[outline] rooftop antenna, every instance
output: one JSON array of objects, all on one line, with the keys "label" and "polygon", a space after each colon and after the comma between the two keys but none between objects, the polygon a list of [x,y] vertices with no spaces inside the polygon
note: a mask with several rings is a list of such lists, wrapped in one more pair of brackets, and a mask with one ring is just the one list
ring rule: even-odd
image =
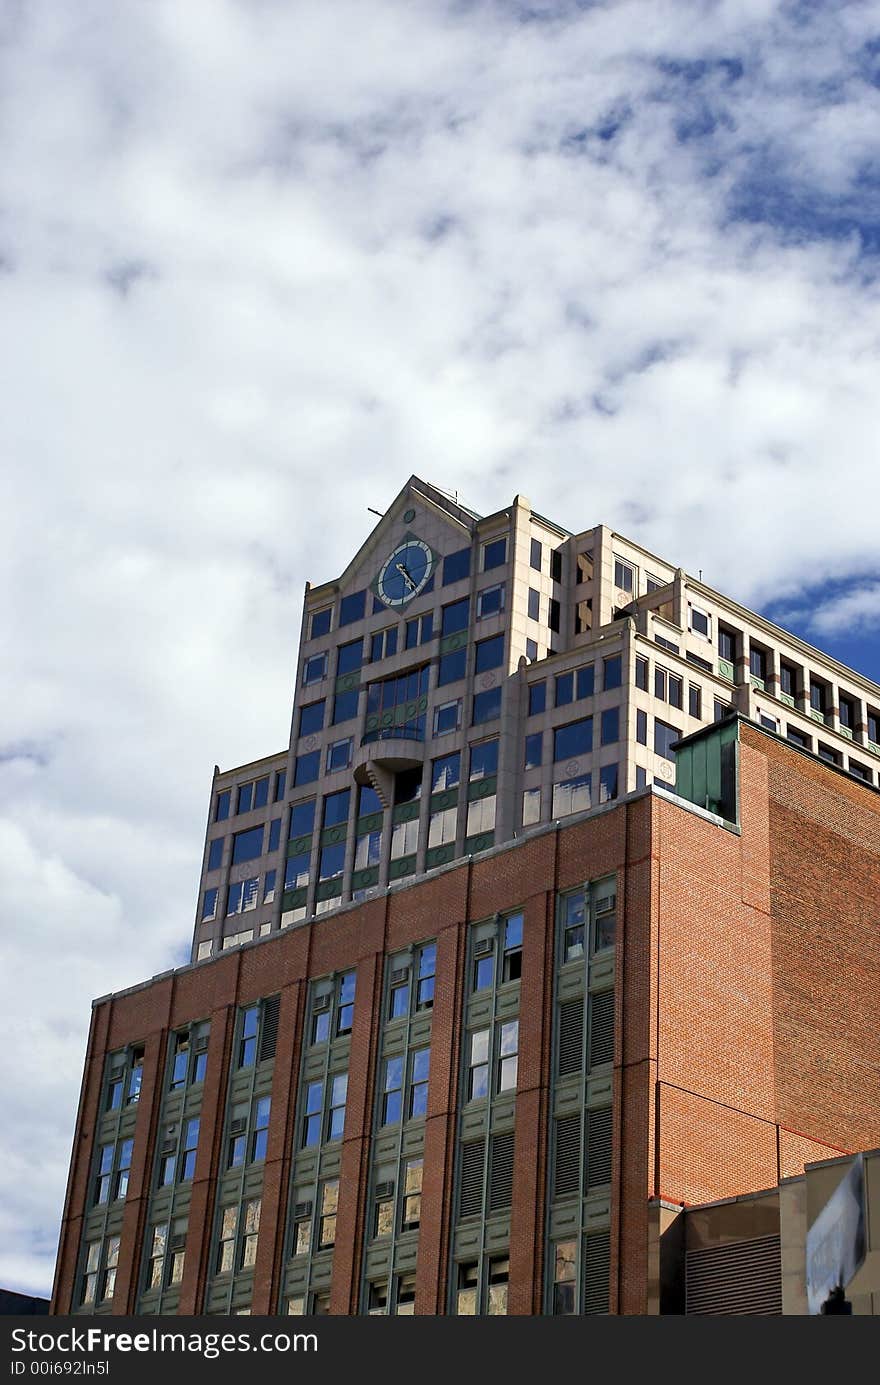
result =
[{"label": "rooftop antenna", "polygon": [[372,507],[367,507],[368,512],[370,512],[380,517],[384,517],[384,513],[377,510]]},{"label": "rooftop antenna", "polygon": [[699,569],[699,580],[702,581],[702,569]]}]

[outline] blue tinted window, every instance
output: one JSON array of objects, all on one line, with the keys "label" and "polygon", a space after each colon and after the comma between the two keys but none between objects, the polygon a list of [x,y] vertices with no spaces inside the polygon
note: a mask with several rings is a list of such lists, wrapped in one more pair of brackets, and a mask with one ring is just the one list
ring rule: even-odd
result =
[{"label": "blue tinted window", "polygon": [[439,658],[437,686],[442,686],[465,678],[467,657],[467,647],[463,648],[443,655]]},{"label": "blue tinted window", "polygon": [[594,691],[594,668],[592,664],[578,669],[576,672],[576,696],[578,700],[587,697],[592,696]]},{"label": "blue tinted window", "polygon": [[530,662],[536,661],[538,656],[538,647],[536,642],[531,639],[526,639],[526,656]]},{"label": "blue tinted window", "polygon": [[490,955],[476,960],[474,968],[474,992],[490,988],[493,980],[494,966],[494,956]]},{"label": "blue tinted window", "polygon": [[555,706],[559,707],[570,704],[573,700],[574,694],[574,673],[570,671],[557,676],[555,680]]},{"label": "blue tinted window", "polygon": [[505,537],[484,545],[484,570],[488,570],[505,564],[507,555],[507,539]]},{"label": "blue tinted window", "polygon": [[345,597],[340,601],[339,614],[339,626],[341,627],[360,619],[365,615],[366,603],[366,591],[362,589]]},{"label": "blue tinted window", "polygon": [[337,694],[334,700],[332,721],[334,725],[350,720],[357,716],[360,689],[356,689]]},{"label": "blue tinted window", "polygon": [[275,851],[280,847],[281,825],[281,819],[277,818],[270,821],[268,846],[267,849],[270,852]]},{"label": "blue tinted window", "polygon": [[324,800],[323,823],[324,829],[347,821],[349,813],[350,795],[350,789],[347,788],[339,792],[327,796]]},{"label": "blue tinted window", "polygon": [[541,571],[542,559],[542,545],[539,539],[532,538],[530,544],[530,566],[537,571]]},{"label": "blue tinted window", "polygon": [[314,825],[316,804],[314,798],[304,802],[292,804],[291,811],[289,834],[290,839],[312,834]]},{"label": "blue tinted window", "polygon": [[311,656],[304,662],[302,683],[305,687],[322,680],[326,676],[328,655],[326,650]]},{"label": "blue tinted window", "polygon": [[210,842],[207,867],[208,870],[214,870],[220,867],[222,860],[223,846],[224,838],[220,838],[214,839]]},{"label": "blue tinted window", "polygon": [[340,675],[360,669],[362,664],[363,640],[358,640],[339,646],[337,660],[337,674]]},{"label": "blue tinted window", "polygon": [[320,864],[319,879],[324,880],[338,877],[343,873],[345,854],[345,842],[322,847],[320,858]]},{"label": "blue tinted window", "polygon": [[613,689],[621,686],[621,677],[622,663],[620,654],[604,659],[604,686],[605,690]]},{"label": "blue tinted window", "polygon": [[218,890],[216,886],[204,892],[202,913],[201,917],[202,921],[213,919],[216,915],[217,907]]},{"label": "blue tinted window", "polygon": [[481,692],[475,695],[473,701],[473,717],[472,724],[476,725],[500,716],[502,692],[500,687]]},{"label": "blue tinted window", "polygon": [[540,607],[540,594],[536,589],[528,588],[528,617],[538,622]]},{"label": "blue tinted window", "polygon": [[554,731],[554,761],[572,758],[588,753],[592,750],[592,718],[588,717],[559,728]]},{"label": "blue tinted window", "polygon": [[505,637],[502,633],[489,639],[477,643],[476,650],[475,673],[480,673],[498,667],[503,664],[504,642]]},{"label": "blue tinted window", "polygon": [[331,608],[328,607],[323,610],[315,612],[311,615],[310,632],[310,638],[314,639],[320,637],[329,633],[331,626]]},{"label": "blue tinted window", "polygon": [[320,750],[295,757],[294,786],[298,786],[318,780],[320,769]]},{"label": "blue tinted window", "polygon": [[234,840],[232,861],[233,865],[258,857],[262,854],[263,846],[263,825],[234,835]]},{"label": "blue tinted window", "polygon": [[287,890],[301,887],[307,885],[309,877],[310,861],[310,852],[306,851],[286,860],[284,889]]},{"label": "blue tinted window", "polygon": [[251,783],[240,786],[237,793],[236,812],[238,814],[244,813],[250,811],[253,805],[253,791],[254,785]]},{"label": "blue tinted window", "polygon": [[619,740],[619,708],[615,707],[603,711],[601,715],[601,745],[613,744]]},{"label": "blue tinted window", "polygon": [[340,769],[347,768],[350,762],[352,749],[352,738],[347,738],[327,746],[327,773],[331,773]]},{"label": "blue tinted window", "polygon": [[672,749],[672,744],[680,738],[681,732],[676,728],[656,718],[654,724],[654,747],[655,753],[671,760],[675,760],[675,753]]},{"label": "blue tinted window", "polygon": [[300,709],[299,734],[300,738],[320,732],[323,728],[325,711],[325,700],[321,699]]},{"label": "blue tinted window", "polygon": [[504,608],[505,585],[500,585],[485,589],[478,594],[477,601],[477,616],[481,618],[500,613]]},{"label": "blue tinted window", "polygon": [[269,777],[267,776],[256,781],[254,785],[254,789],[253,808],[264,807],[268,803],[269,787]]},{"label": "blue tinted window", "polygon": [[442,613],[442,635],[445,636],[467,628],[469,621],[469,598],[465,597],[444,607]]},{"label": "blue tinted window", "polygon": [[460,782],[461,752],[456,752],[452,754],[433,761],[432,770],[432,792],[444,791],[457,786]]},{"label": "blue tinted window", "polygon": [[470,758],[470,777],[471,781],[487,776],[493,775],[497,772],[498,760],[498,739],[478,743],[471,747]]},{"label": "blue tinted window", "polygon": [[462,580],[470,575],[471,548],[468,547],[448,555],[443,559],[443,582],[444,586],[456,581]]},{"label": "blue tinted window", "polygon": [[277,802],[284,799],[286,791],[286,770],[277,771],[275,778],[274,800]]},{"label": "blue tinted window", "polygon": [[461,702],[458,700],[436,707],[434,717],[434,735],[439,736],[458,729],[460,720]]},{"label": "blue tinted window", "polygon": [[361,786],[359,794],[358,815],[364,815],[382,811],[383,805],[376,791],[370,786]]},{"label": "blue tinted window", "polygon": [[599,801],[601,803],[616,799],[618,794],[618,765],[603,766],[600,770],[600,778]]},{"label": "blue tinted window", "polygon": [[529,685],[529,696],[528,715],[533,715],[543,713],[546,707],[546,683],[544,680]]},{"label": "blue tinted window", "polygon": [[543,736],[541,732],[526,736],[525,741],[525,747],[524,768],[527,769],[542,765],[542,744]]},{"label": "blue tinted window", "polygon": [[215,821],[226,820],[229,816],[230,808],[231,792],[228,790],[218,793],[217,798],[215,816]]}]

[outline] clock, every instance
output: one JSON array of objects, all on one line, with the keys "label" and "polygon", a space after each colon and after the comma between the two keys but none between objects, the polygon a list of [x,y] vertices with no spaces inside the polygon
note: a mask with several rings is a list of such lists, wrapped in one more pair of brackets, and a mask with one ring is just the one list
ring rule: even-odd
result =
[{"label": "clock", "polygon": [[436,556],[428,544],[413,534],[407,534],[386,558],[373,584],[376,596],[387,606],[393,608],[403,607],[421,593],[428,584],[436,565]]}]

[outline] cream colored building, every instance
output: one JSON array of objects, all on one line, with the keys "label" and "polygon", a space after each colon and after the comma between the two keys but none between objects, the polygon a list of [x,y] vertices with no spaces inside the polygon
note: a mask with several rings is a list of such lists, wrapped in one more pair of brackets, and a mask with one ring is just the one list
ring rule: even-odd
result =
[{"label": "cream colored building", "polygon": [[273,756],[214,775],[193,944],[194,961],[367,897],[551,822],[604,804],[655,781],[673,785],[675,741],[734,709],[875,787],[880,763],[880,687],[602,524],[574,533],[536,513],[521,494],[493,515],[480,517],[434,486],[412,477],[340,577],[306,587],[289,746]]}]

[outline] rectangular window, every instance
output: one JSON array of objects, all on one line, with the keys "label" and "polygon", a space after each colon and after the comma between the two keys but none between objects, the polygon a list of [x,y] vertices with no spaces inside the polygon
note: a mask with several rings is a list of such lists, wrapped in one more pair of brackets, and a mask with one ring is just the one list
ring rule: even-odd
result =
[{"label": "rectangular window", "polygon": [[476,619],[493,616],[502,613],[505,607],[505,583],[496,586],[485,588],[477,594],[476,603]]},{"label": "rectangular window", "polygon": [[711,640],[712,636],[711,629],[711,617],[709,613],[691,603],[688,603],[689,617],[689,629],[694,633],[704,639]]},{"label": "rectangular window", "polygon": [[675,727],[664,722],[658,718],[654,719],[654,749],[655,753],[674,762],[675,754],[671,747],[681,736],[681,732]]},{"label": "rectangular window", "polygon": [[424,1047],[412,1051],[410,1058],[410,1083],[407,1107],[407,1118],[413,1120],[427,1115],[427,1099],[430,1070],[430,1048]]},{"label": "rectangular window", "polygon": [[751,645],[749,658],[750,664],[750,673],[752,677],[762,682],[766,682],[767,670],[767,656],[764,650],[754,645]]},{"label": "rectangular window", "polygon": [[269,834],[267,851],[272,852],[277,851],[280,845],[281,833],[281,818],[277,818],[270,821],[269,828]]},{"label": "rectangular window", "polygon": [[532,588],[528,588],[528,617],[534,621],[538,621],[540,617],[540,593]]},{"label": "rectangular window", "polygon": [[809,700],[811,709],[819,712],[824,715],[826,707],[826,686],[814,679],[810,679],[809,690]]},{"label": "rectangular window", "polygon": [[507,538],[503,537],[485,544],[483,548],[483,572],[506,564],[507,559]]},{"label": "rectangular window", "polygon": [[362,667],[363,645],[363,640],[356,640],[339,646],[337,653],[337,677],[352,672],[358,671]]},{"label": "rectangular window", "polygon": [[227,917],[250,911],[257,907],[258,898],[259,876],[230,884],[227,894],[227,906],[226,911]]},{"label": "rectangular window", "polygon": [[551,632],[559,633],[561,626],[561,611],[560,602],[554,598],[550,598],[548,604],[548,627]]},{"label": "rectangular window", "polygon": [[466,835],[469,837],[494,830],[496,813],[496,794],[492,793],[483,798],[471,800],[468,804],[466,826]]},{"label": "rectangular window", "polygon": [[375,830],[361,835],[356,838],[354,865],[355,870],[365,869],[379,864],[381,860],[382,836],[381,830]]},{"label": "rectangular window", "polygon": [[181,1159],[179,1173],[179,1181],[183,1182],[190,1181],[194,1176],[200,1127],[200,1122],[197,1117],[186,1121],[184,1127],[184,1138],[181,1153]]},{"label": "rectangular window", "polygon": [[418,847],[419,825],[417,818],[411,821],[393,823],[390,850],[390,860],[397,860],[415,853]]},{"label": "rectangular window", "polygon": [[681,677],[655,664],[654,679],[654,689],[655,695],[659,700],[666,701],[672,706],[680,710],[682,706],[683,692],[683,681]]},{"label": "rectangular window", "polygon": [[631,596],[636,592],[636,569],[629,563],[615,556],[614,563],[614,584],[619,591]]},{"label": "rectangular window", "polygon": [[215,919],[217,912],[218,890],[217,886],[204,890],[201,918],[201,921],[209,921]]},{"label": "rectangular window", "polygon": [[542,565],[542,545],[539,539],[533,538],[530,541],[530,566],[540,573]]},{"label": "rectangular window", "polygon": [[256,1062],[257,1044],[257,1037],[259,1026],[259,1003],[248,1007],[241,1012],[237,1067],[241,1069],[253,1066]]},{"label": "rectangular window", "polygon": [[618,793],[618,765],[603,766],[600,770],[599,799],[600,804],[617,799]]},{"label": "rectangular window", "polygon": [[431,793],[449,790],[460,784],[461,753],[457,751],[452,754],[435,759],[432,763],[432,770]]},{"label": "rectangular window", "polygon": [[405,649],[410,650],[430,641],[434,636],[433,623],[433,612],[429,612],[406,621],[405,628]]},{"label": "rectangular window", "polygon": [[576,1240],[557,1242],[553,1248],[553,1316],[573,1315],[577,1312],[576,1273]]},{"label": "rectangular window", "polygon": [[325,710],[326,702],[324,698],[315,702],[302,706],[300,710],[298,734],[300,738],[310,735],[320,733],[324,725]]},{"label": "rectangular window", "polygon": [[541,816],[541,789],[537,787],[523,791],[522,806],[522,826],[528,826],[540,822]]},{"label": "rectangular window", "polygon": [[488,1095],[489,1083],[489,1060],[490,1030],[485,1028],[472,1032],[470,1039],[468,1086],[468,1100],[482,1099]]},{"label": "rectangular window", "polygon": [[551,550],[550,559],[550,572],[551,580],[555,582],[562,582],[562,553],[561,549]]},{"label": "rectangular window", "polygon": [[593,579],[594,571],[593,551],[589,550],[580,552],[577,556],[577,571],[576,580],[577,584],[582,584]]},{"label": "rectangular window", "polygon": [[433,735],[437,737],[458,730],[461,724],[461,711],[462,707],[461,698],[437,706],[434,712]]},{"label": "rectangular window", "polygon": [[873,783],[873,775],[871,770],[867,767],[857,762],[850,758],[848,766],[850,774],[854,775],[865,782]]},{"label": "rectangular window", "polygon": [[401,1117],[403,1094],[403,1083],[404,1061],[402,1055],[385,1058],[382,1088],[382,1105],[380,1122],[382,1126],[398,1123]]},{"label": "rectangular window", "polygon": [[342,769],[348,768],[351,762],[353,741],[350,737],[331,743],[327,746],[326,765],[326,772],[329,774]]},{"label": "rectangular window", "polygon": [[856,706],[853,700],[841,694],[839,696],[839,725],[853,731],[855,727],[856,711]]},{"label": "rectangular window", "polygon": [[497,687],[475,694],[473,698],[473,708],[472,725],[478,725],[494,719],[500,716],[501,711],[502,691],[501,687]]},{"label": "rectangular window", "polygon": [[524,769],[530,769],[540,766],[542,762],[542,755],[543,733],[539,732],[526,736],[525,741]]},{"label": "rectangular window", "polygon": [[592,616],[592,597],[578,601],[575,605],[575,616],[574,633],[577,635],[588,633],[592,628],[593,621]]},{"label": "rectangular window", "polygon": [[718,632],[718,649],[719,657],[729,663],[734,663],[736,656],[736,632],[725,627],[719,625]]},{"label": "rectangular window", "polygon": [[621,686],[622,666],[622,660],[620,654],[603,659],[603,666],[604,670],[603,685],[605,691],[611,690]]},{"label": "rectangular window", "polygon": [[509,916],[504,920],[503,929],[502,973],[501,977],[502,983],[520,979],[522,970],[523,915],[520,911]]},{"label": "rectangular window", "polygon": [[366,610],[366,590],[362,589],[346,596],[341,599],[339,609],[339,626],[341,627],[363,618]]},{"label": "rectangular window", "polygon": [[333,1075],[330,1081],[330,1106],[328,1116],[328,1140],[341,1139],[343,1134],[347,1094],[347,1073]]},{"label": "rectangular window", "polygon": [[222,821],[228,819],[230,812],[231,794],[231,790],[224,790],[217,795],[214,821]]},{"label": "rectangular window", "polygon": [[841,756],[839,752],[823,742],[819,741],[817,744],[817,751],[819,758],[836,765],[841,765]]},{"label": "rectangular window", "polygon": [[331,723],[336,726],[357,716],[360,693],[359,687],[347,691],[335,693]]},{"label": "rectangular window", "polygon": [[233,844],[232,862],[233,866],[259,857],[263,852],[263,825],[234,835]]},{"label": "rectangular window", "polygon": [[546,707],[546,681],[542,680],[528,685],[528,716],[540,714],[544,712]]},{"label": "rectangular window", "polygon": [[553,784],[552,815],[554,819],[589,809],[591,805],[591,774],[587,774]]},{"label": "rectangular window", "polygon": [[577,757],[592,752],[592,717],[587,717],[555,729],[553,733],[554,743],[553,757],[555,762]]},{"label": "rectangular window", "polygon": [[402,1213],[402,1231],[418,1229],[420,1222],[421,1199],[423,1171],[423,1158],[409,1159],[405,1164],[404,1181],[404,1193]]},{"label": "rectangular window", "polygon": [[466,597],[443,607],[442,613],[441,632],[444,637],[468,628],[469,620],[469,598]]},{"label": "rectangular window", "polygon": [[437,686],[441,687],[462,680],[466,676],[467,654],[467,645],[459,649],[441,655],[438,661],[438,669]]},{"label": "rectangular window", "polygon": [[880,740],[880,712],[874,712],[870,710],[867,713],[867,733],[869,741],[877,745]]},{"label": "rectangular window", "polygon": [[499,743],[497,739],[492,739],[472,745],[470,751],[470,761],[469,780],[472,782],[497,773]]},{"label": "rectangular window", "polygon": [[339,1178],[324,1180],[321,1188],[320,1201],[320,1209],[318,1225],[318,1250],[330,1248],[335,1244],[338,1206]]},{"label": "rectangular window", "polygon": [[295,889],[306,886],[309,880],[309,876],[311,853],[307,851],[287,858],[285,868],[285,877],[284,886],[285,890]]},{"label": "rectangular window", "polygon": [[649,664],[648,659],[642,656],[636,656],[635,665],[635,681],[636,687],[644,691],[648,690],[648,678]]},{"label": "rectangular window", "polygon": [[443,560],[443,569],[442,586],[466,579],[470,574],[471,547],[467,547],[446,556]]},{"label": "rectangular window", "polygon": [[222,862],[224,837],[210,840],[207,864],[207,870],[212,871],[218,869]]},{"label": "rectangular window", "polygon": [[428,848],[454,843],[457,829],[457,807],[452,807],[431,813],[429,817],[428,836]]},{"label": "rectangular window", "polygon": [[304,661],[302,681],[302,686],[310,686],[323,680],[327,676],[328,654],[326,650],[310,656]]},{"label": "rectangular window", "polygon": [[347,822],[350,808],[350,787],[328,795],[323,800],[323,829]]},{"label": "rectangular window", "polygon": [[321,848],[319,860],[319,880],[323,881],[341,877],[344,869],[345,853],[345,842],[325,846]]},{"label": "rectangular window", "polygon": [[320,749],[295,757],[294,788],[315,781],[319,778],[321,754]]},{"label": "rectangular window", "polygon": [[615,743],[619,740],[619,708],[615,707],[604,710],[601,714],[601,730],[600,741],[603,746]]},{"label": "rectangular window", "polygon": [[479,674],[503,665],[505,635],[502,633],[476,644],[475,673]]},{"label": "rectangular window", "polygon": [[496,1091],[500,1092],[516,1089],[518,1060],[518,1020],[511,1020],[500,1025],[499,1046],[496,1070]]},{"label": "rectangular window", "polygon": [[636,714],[636,739],[639,744],[647,745],[647,713],[641,709],[637,709]]},{"label": "rectangular window", "polygon": [[804,749],[811,749],[811,738],[799,729],[791,725],[787,725],[787,739],[792,743]]},{"label": "rectangular window", "polygon": [[310,620],[310,639],[319,638],[326,635],[330,632],[332,611],[331,606],[311,613]]},{"label": "rectangular window", "polygon": [[794,666],[781,661],[780,666],[780,691],[786,695],[793,698],[796,696],[797,680],[797,672]]},{"label": "rectangular window", "polygon": [[701,709],[701,687],[690,682],[689,687],[689,715],[694,718],[701,719],[702,714]]},{"label": "rectangular window", "polygon": [[391,656],[397,652],[398,631],[397,626],[392,626],[383,630],[373,633],[370,640],[370,661],[375,662]]},{"label": "rectangular window", "polygon": [[573,670],[559,674],[555,678],[555,695],[554,704],[556,708],[568,705],[574,700],[574,677]]},{"label": "rectangular window", "polygon": [[286,770],[277,771],[275,776],[274,797],[274,801],[278,802],[284,800],[286,793]]}]

